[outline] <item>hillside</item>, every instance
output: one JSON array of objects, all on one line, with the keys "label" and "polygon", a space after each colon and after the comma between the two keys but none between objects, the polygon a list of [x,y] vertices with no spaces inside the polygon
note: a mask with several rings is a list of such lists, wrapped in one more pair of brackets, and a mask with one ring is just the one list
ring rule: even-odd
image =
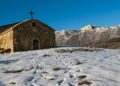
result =
[{"label": "hillside", "polygon": [[13,53],[4,55],[0,55],[0,86],[120,86],[120,50],[100,49],[94,48],[90,48],[70,47],[72,48],[67,47],[65,48],[61,48],[49,49],[33,51],[23,52]]},{"label": "hillside", "polygon": [[66,45],[66,43],[69,37],[79,32],[75,30],[63,30],[61,31],[56,31],[55,33],[56,37],[56,41],[57,45],[62,45],[60,44],[65,45]]},{"label": "hillside", "polygon": [[56,41],[57,45],[69,45],[74,46],[89,47],[87,46],[91,47],[95,47],[110,48],[120,48],[120,26],[110,27],[104,28],[106,27],[99,27],[88,25],[73,33],[68,35],[68,37],[66,33],[70,33],[73,31],[67,31],[69,30],[65,31],[66,30],[62,31],[57,31],[56,34]]}]

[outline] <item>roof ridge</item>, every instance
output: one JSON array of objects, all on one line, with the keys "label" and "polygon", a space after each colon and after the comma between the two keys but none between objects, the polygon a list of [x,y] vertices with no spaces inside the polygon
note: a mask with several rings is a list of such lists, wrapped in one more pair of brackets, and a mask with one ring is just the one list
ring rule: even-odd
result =
[{"label": "roof ridge", "polygon": [[0,27],[0,33],[1,33],[8,29],[12,29],[12,30],[16,27],[26,22],[31,21],[35,21],[39,22],[44,26],[46,26],[53,30],[55,30],[53,28],[42,22],[36,19],[30,19],[28,20],[27,20],[20,22],[15,23],[6,25]]},{"label": "roof ridge", "polygon": [[19,25],[25,22],[29,21],[31,20],[26,20],[22,22],[20,22],[12,26],[11,29],[14,28]]}]

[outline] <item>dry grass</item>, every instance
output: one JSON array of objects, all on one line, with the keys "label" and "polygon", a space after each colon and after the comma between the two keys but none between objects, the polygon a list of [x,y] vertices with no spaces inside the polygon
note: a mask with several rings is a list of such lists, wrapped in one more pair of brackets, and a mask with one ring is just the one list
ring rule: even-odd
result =
[{"label": "dry grass", "polygon": [[101,51],[103,49],[99,48],[92,48],[88,47],[84,48],[86,47],[80,47],[82,48],[69,49],[61,49],[55,50],[55,52],[60,53],[70,53],[75,52],[78,51],[76,52],[83,51],[92,52],[97,51]]},{"label": "dry grass", "polygon": [[93,83],[87,80],[85,80],[80,82],[79,81],[78,86],[85,85],[89,85]]},{"label": "dry grass", "polygon": [[8,83],[10,84],[16,84],[16,82],[12,81],[10,82]]},{"label": "dry grass", "polygon": [[77,78],[82,79],[83,79],[87,77],[86,75],[81,75]]},{"label": "dry grass", "polygon": [[59,67],[54,67],[53,70],[56,71],[63,69]]}]

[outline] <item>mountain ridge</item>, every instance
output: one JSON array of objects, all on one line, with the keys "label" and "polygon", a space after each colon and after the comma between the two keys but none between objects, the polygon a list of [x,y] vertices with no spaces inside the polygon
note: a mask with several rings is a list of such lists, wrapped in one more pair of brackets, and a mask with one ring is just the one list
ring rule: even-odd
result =
[{"label": "mountain ridge", "polygon": [[[104,27],[99,27],[91,25],[88,25],[86,26],[81,29],[77,31],[71,30],[58,31],[54,34],[56,34],[56,44],[59,45],[68,45],[75,46],[86,47],[90,46],[88,47],[100,47],[107,48],[111,48],[111,42],[114,45],[115,44],[115,48],[120,48],[119,46],[120,42],[120,26]],[[117,41],[117,43],[115,40],[114,39],[118,40]],[[112,42],[109,41],[113,40],[112,41]],[[114,48],[113,45],[112,48]],[[117,46],[116,43],[118,44]],[[69,32],[69,36],[68,34]]]}]

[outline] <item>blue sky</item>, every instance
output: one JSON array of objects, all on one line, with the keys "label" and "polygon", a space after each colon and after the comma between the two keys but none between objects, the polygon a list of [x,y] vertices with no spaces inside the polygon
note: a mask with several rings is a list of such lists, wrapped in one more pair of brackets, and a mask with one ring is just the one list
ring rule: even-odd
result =
[{"label": "blue sky", "polygon": [[34,17],[39,20],[58,30],[67,29],[79,29],[84,26],[90,24],[100,26],[112,26],[120,24],[120,0],[0,0],[0,26],[3,25],[16,22],[23,21],[29,19],[29,11],[32,9],[35,13]]}]

